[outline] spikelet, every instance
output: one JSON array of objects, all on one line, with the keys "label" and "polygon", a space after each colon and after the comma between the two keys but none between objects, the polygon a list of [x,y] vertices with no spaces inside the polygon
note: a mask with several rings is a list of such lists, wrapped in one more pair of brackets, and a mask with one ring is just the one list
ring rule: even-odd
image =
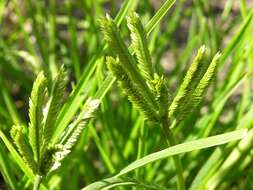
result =
[{"label": "spikelet", "polygon": [[169,98],[168,88],[167,87],[165,83],[165,79],[162,75],[160,78],[157,74],[153,75],[155,76],[154,79],[152,83],[154,84],[155,92],[154,92],[156,96],[156,101],[158,102],[159,108],[159,115],[161,119],[163,118],[167,118],[168,114]]},{"label": "spikelet", "polygon": [[23,133],[22,132],[22,127],[18,125],[13,125],[11,131],[11,136],[18,150],[18,151],[21,155],[25,162],[34,173],[37,171],[37,166],[33,158],[33,156],[32,151],[30,146],[29,148],[29,144],[26,141]]},{"label": "spikelet", "polygon": [[219,59],[221,56],[220,52],[219,54],[218,52],[213,58],[204,75],[200,81],[194,92],[192,96],[193,107],[196,107],[200,102],[202,100],[203,96],[215,73]]},{"label": "spikelet", "polygon": [[[132,83],[129,77],[124,71],[120,64],[115,59],[111,57],[107,57],[107,65],[109,69],[117,79],[118,82],[120,86],[131,102],[145,117],[147,119],[151,121],[157,121],[159,117],[158,118],[158,114],[156,110],[152,109],[152,105],[150,105],[148,101],[143,97],[141,93],[140,94],[134,83]],[[145,89],[148,90],[150,89]]]},{"label": "spikelet", "polygon": [[209,84],[210,84],[211,80],[213,77],[215,73],[215,70],[217,66],[220,56],[221,56],[220,53],[217,53],[212,60],[206,71],[197,86],[193,93],[188,97],[188,101],[186,105],[185,104],[185,109],[180,111],[178,119],[179,121],[183,119],[186,116],[184,115],[188,115],[195,110],[195,109],[199,104],[202,100]]},{"label": "spikelet", "polygon": [[152,83],[150,82],[154,79],[152,65],[151,57],[148,49],[147,36],[144,28],[138,15],[134,12],[127,17],[127,22],[129,30],[130,28],[131,34],[131,38],[134,52],[137,58],[139,64],[138,65],[139,69],[143,75],[143,77],[147,80],[150,85]]},{"label": "spikelet", "polygon": [[48,145],[45,150],[41,160],[41,164],[39,170],[39,174],[43,176],[43,175],[47,175],[50,172],[58,168],[53,167],[57,161],[58,162],[57,156],[56,158],[57,153],[62,151],[62,146],[60,145]]},{"label": "spikelet", "polygon": [[70,124],[66,133],[62,138],[61,143],[57,145],[54,145],[53,150],[56,150],[53,152],[54,151],[49,151],[50,155],[49,153],[47,157],[45,157],[45,163],[47,163],[47,170],[44,172],[49,172],[55,170],[60,167],[62,159],[64,159],[71,151],[71,149],[74,145],[78,139],[81,133],[87,124],[88,124],[89,120],[95,116],[95,113],[98,108],[99,104],[99,100],[95,99],[88,99],[85,104],[81,112],[75,120]]},{"label": "spikelet", "polygon": [[55,128],[54,124],[57,118],[58,113],[62,106],[63,101],[63,97],[66,87],[67,80],[66,73],[63,67],[62,66],[57,75],[53,81],[53,85],[52,90],[50,94],[49,100],[47,103],[46,109],[44,110],[45,114],[44,120],[45,118],[44,127],[44,132],[43,130],[44,138],[44,146],[47,146],[54,132]]},{"label": "spikelet", "polygon": [[88,99],[85,104],[84,107],[81,112],[75,120],[70,124],[71,126],[69,130],[62,140],[62,143],[66,149],[70,150],[76,142],[81,133],[89,121],[89,120],[95,116],[95,113],[99,105],[99,100],[97,99]]},{"label": "spikelet", "polygon": [[36,162],[38,162],[40,157],[41,146],[43,141],[42,137],[43,127],[43,122],[42,124],[43,118],[43,105],[45,101],[46,91],[46,79],[43,73],[44,72],[40,72],[37,77],[35,81],[32,89],[31,96],[29,102],[29,116],[30,120],[29,127],[29,142],[32,148],[34,156]]},{"label": "spikelet", "polygon": [[195,87],[195,86],[198,82],[202,72],[201,66],[200,64],[205,52],[205,46],[201,46],[203,47],[200,47],[195,58],[194,59],[192,64],[187,72],[182,84],[180,86],[178,91],[169,108],[169,118],[174,119],[178,116],[182,109],[183,111],[185,108],[186,101],[188,101],[189,95],[194,91]]},{"label": "spikelet", "polygon": [[105,37],[105,39],[113,53],[118,56],[119,60],[120,60],[119,63],[124,70],[130,78],[131,82],[135,84],[138,90],[143,96],[149,102],[153,108],[151,108],[157,110],[158,106],[152,93],[148,90],[148,86],[142,76],[139,72],[136,65],[136,62],[133,56],[129,53],[128,49],[124,43],[119,33],[119,30],[116,25],[113,21],[108,15],[107,17],[103,19],[101,23],[103,32]]}]

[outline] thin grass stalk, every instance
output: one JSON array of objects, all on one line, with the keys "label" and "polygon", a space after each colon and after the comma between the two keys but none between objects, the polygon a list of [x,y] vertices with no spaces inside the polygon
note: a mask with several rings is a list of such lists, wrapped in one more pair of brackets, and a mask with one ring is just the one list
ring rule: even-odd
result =
[{"label": "thin grass stalk", "polygon": [[[177,174],[177,184],[178,190],[185,190],[185,183],[183,175],[183,169],[182,164],[178,155],[176,155],[172,157],[173,161],[174,162]],[[172,126],[170,126],[169,125],[168,119],[167,118],[163,120],[162,124],[162,128],[166,137],[166,141],[169,146],[171,146],[176,145],[176,141],[171,130],[170,131],[170,127],[174,127],[173,126],[175,123],[176,122],[172,123]]]},{"label": "thin grass stalk", "polygon": [[36,175],[35,178],[34,183],[33,190],[39,190],[42,179],[42,176],[38,175]]}]

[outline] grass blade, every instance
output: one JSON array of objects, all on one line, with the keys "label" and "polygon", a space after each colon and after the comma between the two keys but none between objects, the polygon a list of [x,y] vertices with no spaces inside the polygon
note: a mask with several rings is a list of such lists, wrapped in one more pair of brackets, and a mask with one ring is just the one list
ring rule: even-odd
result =
[{"label": "grass blade", "polygon": [[219,145],[224,144],[231,141],[238,140],[244,138],[247,134],[247,130],[239,130],[227,133],[206,138],[192,141],[176,145],[163,150],[155,153],[153,153],[140,159],[135,161],[120,171],[116,176],[118,177],[145,165],[164,158],[175,155],[188,152],[195,150],[206,148]]},{"label": "grass blade", "polygon": [[[18,165],[19,165],[20,169],[26,174],[24,175],[27,175],[31,181],[34,181],[35,177],[35,176],[29,167],[25,164],[23,160],[12,145],[11,143],[2,131],[0,129],[0,137],[4,143],[7,148],[10,152],[13,157]],[[41,185],[41,189],[43,190],[47,190],[47,188],[43,185]]]},{"label": "grass blade", "polygon": [[2,176],[3,176],[8,187],[13,190],[17,190],[18,188],[17,182],[14,175],[13,171],[11,169],[10,164],[10,160],[9,162],[7,155],[6,157],[6,152],[5,152],[1,143],[0,144],[0,167]]},{"label": "grass blade", "polygon": [[222,66],[225,62],[228,57],[231,53],[237,46],[240,41],[244,38],[246,32],[249,28],[252,20],[253,14],[253,9],[249,14],[247,18],[245,20],[243,24],[236,35],[235,35],[227,46],[222,53],[222,55],[220,59],[220,66]]},{"label": "grass blade", "polygon": [[149,34],[161,20],[172,6],[175,2],[177,0],[168,0],[166,1],[165,1],[161,7],[156,13],[150,20],[147,24],[145,28],[146,28],[147,35],[148,34]]},{"label": "grass blade", "polygon": [[109,178],[96,182],[89,186],[81,189],[84,190],[101,190],[106,190],[120,186],[133,186],[143,189],[141,188],[152,190],[158,190],[156,189],[162,190],[166,190],[168,189],[157,185],[152,184],[148,184],[139,180],[134,179],[130,178],[120,178],[112,177],[110,178]]}]

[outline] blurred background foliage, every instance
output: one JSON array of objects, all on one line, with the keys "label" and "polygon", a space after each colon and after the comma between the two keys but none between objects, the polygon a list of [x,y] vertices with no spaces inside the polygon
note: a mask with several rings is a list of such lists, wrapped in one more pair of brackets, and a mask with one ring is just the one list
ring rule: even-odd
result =
[{"label": "blurred background foliage", "polygon": [[[244,142],[234,143],[218,148],[213,148],[181,155],[185,174],[187,187],[194,189],[200,189],[206,187],[213,189],[253,189],[252,155],[253,127],[253,76],[253,45],[252,12],[253,2],[249,0],[216,0],[212,1],[196,0],[178,0],[162,21],[150,34],[148,40],[154,66],[158,72],[165,73],[167,81],[171,94],[175,92],[192,60],[198,48],[204,43],[207,47],[207,62],[218,51],[222,52],[223,56],[214,81],[208,92],[205,100],[197,111],[190,115],[178,126],[173,131],[179,142],[195,139],[229,131],[240,128],[248,128],[250,136]],[[31,91],[33,81],[39,71],[43,69],[50,82],[62,64],[67,68],[69,81],[67,90],[69,94],[84,82],[86,86],[79,96],[93,96],[104,81],[108,73],[105,64],[104,56],[110,53],[104,46],[105,43],[100,28],[99,19],[108,12],[114,18],[121,7],[129,1],[103,0],[0,0],[0,127],[8,135],[12,124],[23,123],[28,120],[28,98]],[[46,183],[53,189],[77,189],[118,171],[129,163],[148,154],[166,147],[165,139],[159,127],[154,124],[144,122],[144,118],[135,110],[114,84],[110,90],[103,99],[97,119],[85,130],[71,155],[66,159],[60,169],[48,177]],[[170,160],[163,160],[136,170],[132,175],[139,179],[171,188],[175,187],[175,170]],[[17,166],[0,141],[1,180],[0,188],[5,189],[16,183],[22,189],[29,187],[30,183],[28,179]],[[162,4],[162,0],[131,0],[129,11],[134,10],[140,15],[144,24],[148,22]],[[129,33],[124,19],[120,26],[123,37],[127,37]],[[82,100],[74,102],[77,106],[81,106]],[[6,174],[5,167],[9,168],[10,174]],[[197,182],[201,178],[201,183]]]}]

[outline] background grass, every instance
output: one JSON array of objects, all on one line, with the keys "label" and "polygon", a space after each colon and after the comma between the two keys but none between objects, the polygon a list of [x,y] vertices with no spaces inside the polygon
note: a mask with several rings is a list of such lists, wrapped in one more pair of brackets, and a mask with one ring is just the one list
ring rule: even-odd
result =
[{"label": "background grass", "polygon": [[[198,110],[190,115],[178,126],[172,129],[179,143],[223,133],[239,129],[248,129],[248,136],[242,140],[234,142],[214,148],[199,150],[180,155],[183,166],[187,189],[253,189],[252,161],[253,121],[252,87],[253,55],[252,24],[253,6],[251,1],[242,0],[212,1],[196,0],[192,1],[178,0],[168,12],[164,9],[159,9],[165,1],[147,1],[127,0],[123,1],[109,0],[78,0],[72,1],[42,0],[32,1],[10,0],[1,0],[0,6],[0,127],[8,138],[10,127],[14,124],[27,123],[28,117],[28,98],[31,91],[33,81],[39,71],[43,69],[50,82],[62,64],[66,66],[69,78],[68,91],[71,96],[66,101],[66,106],[62,109],[54,138],[55,140],[82,105],[84,100],[89,96],[94,96],[103,100],[96,118],[84,131],[80,139],[71,154],[64,161],[61,168],[47,177],[44,184],[52,189],[78,189],[116,173],[132,162],[154,152],[167,148],[166,141],[160,128],[155,124],[145,122],[143,117],[135,110],[114,83],[114,79],[109,75],[105,65],[104,56],[110,53],[104,41],[100,30],[99,19],[107,13],[114,17],[121,30],[122,34],[125,38],[129,34],[125,21],[125,15],[132,10],[136,11],[140,16],[149,34],[149,47],[156,70],[160,73],[165,73],[170,92],[174,94],[198,48],[203,44],[207,45],[208,54],[206,59],[209,60],[218,51],[222,51],[222,57],[213,83]],[[171,159],[163,159],[141,167],[128,174],[127,178],[121,179],[123,182],[136,183],[140,185],[134,189],[159,189],[164,188],[175,189],[176,183],[175,169]],[[31,179],[23,173],[1,140],[0,151],[1,189],[27,189],[31,184]],[[165,12],[165,18],[158,22]],[[125,185],[122,189],[129,189]]]}]

